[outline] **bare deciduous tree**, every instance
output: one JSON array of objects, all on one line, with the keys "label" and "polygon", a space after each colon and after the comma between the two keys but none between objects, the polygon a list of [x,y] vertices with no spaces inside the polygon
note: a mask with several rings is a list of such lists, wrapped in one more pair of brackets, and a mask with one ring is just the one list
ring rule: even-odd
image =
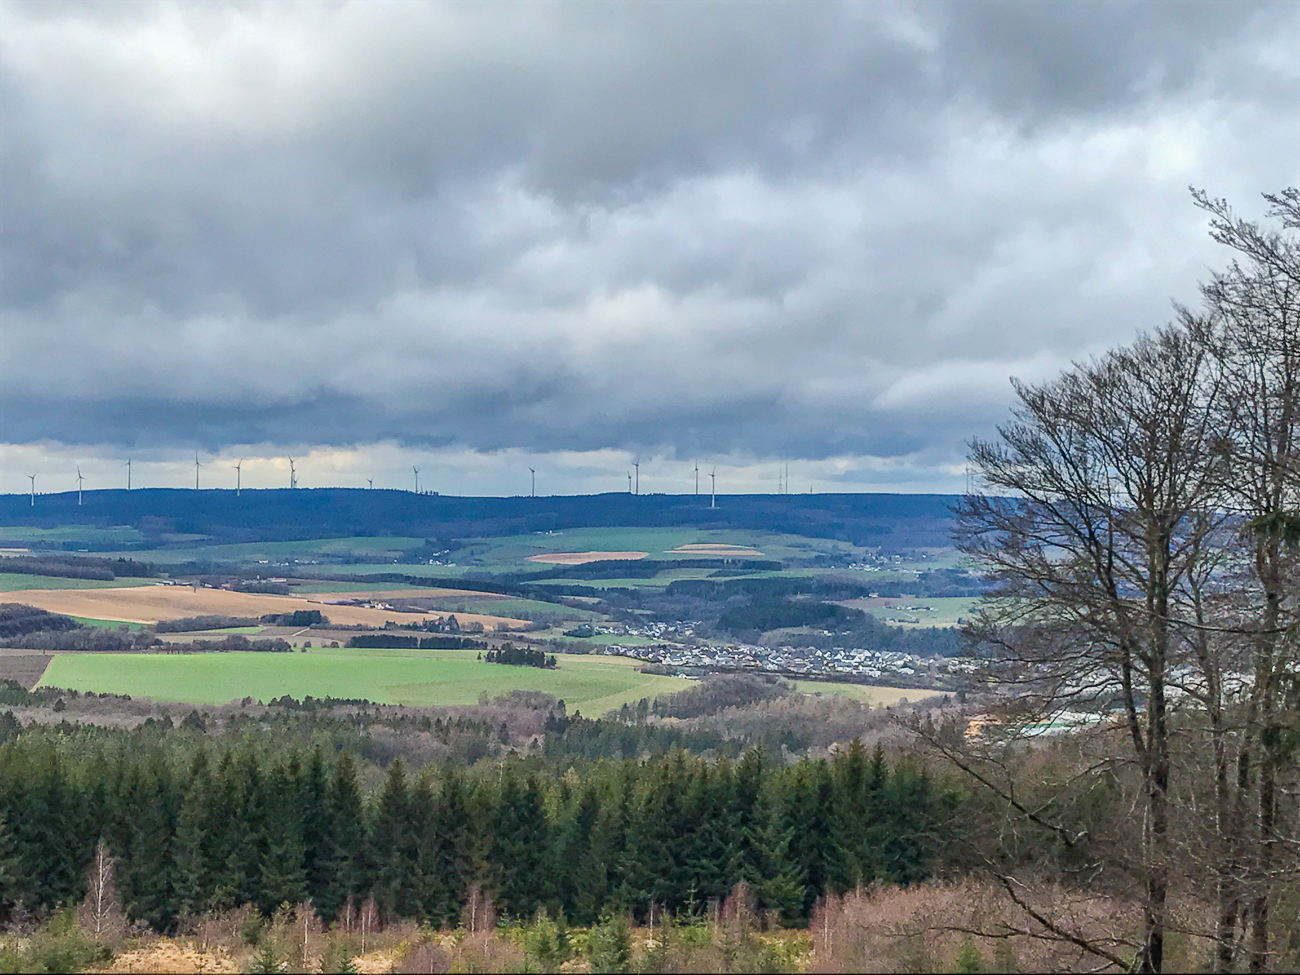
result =
[{"label": "bare deciduous tree", "polygon": [[83,927],[91,933],[97,942],[113,941],[122,935],[125,927],[125,921],[115,877],[115,861],[108,849],[106,842],[102,838],[97,845],[94,858],[87,871],[87,894],[78,911],[79,919]]},{"label": "bare deciduous tree", "polygon": [[[1195,197],[1212,216],[1212,236],[1236,250],[1241,259],[1203,288],[1205,308],[1125,348],[1075,366],[1051,383],[1015,386],[1020,403],[994,443],[973,443],[971,459],[988,493],[966,497],[960,515],[960,546],[987,571],[995,586],[970,631],[983,647],[990,686],[1002,693],[1006,726],[1049,728],[1071,709],[1117,719],[1128,745],[1119,753],[1112,734],[1094,762],[1080,760],[1079,776],[1136,769],[1134,807],[1142,839],[1136,852],[1113,849],[1110,863],[1139,882],[1143,917],[1136,964],[1144,971],[1163,969],[1171,884],[1182,883],[1218,913],[1214,924],[1192,932],[1214,941],[1213,966],[1226,972],[1244,958],[1252,972],[1270,965],[1270,914],[1278,879],[1289,876],[1291,843],[1280,827],[1280,797],[1293,794],[1297,657],[1296,550],[1300,525],[1300,247],[1285,231],[1300,228],[1300,193],[1290,190],[1267,198],[1284,231],[1268,231],[1235,218],[1224,202]],[[1044,830],[1076,853],[1087,846],[1087,827],[1069,823],[1058,802],[1029,802],[992,751],[935,740],[950,757],[1000,797],[1009,817]]]}]

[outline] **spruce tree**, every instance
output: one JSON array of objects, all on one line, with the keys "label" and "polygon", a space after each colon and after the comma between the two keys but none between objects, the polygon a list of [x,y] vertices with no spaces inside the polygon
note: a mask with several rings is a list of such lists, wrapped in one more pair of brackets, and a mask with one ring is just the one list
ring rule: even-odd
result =
[{"label": "spruce tree", "polygon": [[428,824],[421,837],[421,864],[425,876],[424,911],[429,922],[440,925],[453,924],[460,914],[464,893],[474,881],[473,842],[469,789],[463,775],[453,767],[447,767],[437,794],[433,798]]},{"label": "spruce tree", "polygon": [[[304,855],[304,866],[307,895],[316,905],[321,905],[331,883],[329,845],[332,824],[329,797],[329,782],[321,749],[315,748],[301,780],[299,804]],[[318,906],[318,911],[327,924],[334,920],[334,915],[328,915]]]},{"label": "spruce tree", "polygon": [[27,886],[24,882],[20,859],[18,855],[13,836],[3,815],[0,815],[0,923],[8,922],[13,909],[25,896]]},{"label": "spruce tree", "polygon": [[486,866],[492,893],[499,907],[515,919],[530,917],[549,896],[551,885],[546,870],[545,851],[550,837],[539,782],[532,776],[522,783],[514,769],[509,763],[502,771],[500,787],[488,817],[488,826]]},{"label": "spruce tree", "polygon": [[337,917],[349,899],[359,904],[370,887],[369,842],[367,823],[354,760],[345,751],[336,761],[330,784],[328,803],[329,808],[328,823],[330,833],[322,871],[329,880],[319,894],[319,910],[323,916]]},{"label": "spruce tree", "polygon": [[286,765],[277,765],[266,779],[264,790],[263,857],[260,866],[258,905],[264,914],[271,914],[280,904],[297,904],[307,897],[306,867],[297,779],[298,765],[295,757]]},{"label": "spruce tree", "polygon": [[147,923],[156,930],[168,930],[176,919],[175,861],[172,847],[179,807],[179,798],[167,767],[155,756],[148,769],[130,777],[123,800],[127,821],[127,844],[123,851],[121,877],[122,894],[129,916]]},{"label": "spruce tree", "polygon": [[192,765],[188,783],[178,814],[174,842],[176,911],[178,916],[199,914],[211,909],[215,883],[212,868],[212,831],[208,813],[212,785],[208,769],[208,760],[205,752],[200,752]]},{"label": "spruce tree", "polygon": [[387,778],[378,798],[372,830],[375,875],[374,896],[384,918],[392,918],[402,914],[409,916],[423,909],[418,872],[418,835],[413,823],[411,796],[406,779],[404,766],[400,759],[395,759],[389,767]]}]

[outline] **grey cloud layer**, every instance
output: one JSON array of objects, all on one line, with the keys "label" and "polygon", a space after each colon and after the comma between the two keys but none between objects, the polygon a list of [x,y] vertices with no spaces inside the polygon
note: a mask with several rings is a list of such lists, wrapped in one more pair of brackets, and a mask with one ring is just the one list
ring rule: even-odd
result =
[{"label": "grey cloud layer", "polygon": [[1010,372],[1033,378],[1161,320],[1217,259],[1185,194],[1189,181],[1252,206],[1255,193],[1296,181],[1299,8],[1292,4],[521,4],[0,5],[0,287],[5,329],[0,377],[0,440],[130,444],[397,443],[540,450],[645,447],[685,456],[705,450],[766,456],[911,455],[951,461],[965,438],[1001,414]]}]

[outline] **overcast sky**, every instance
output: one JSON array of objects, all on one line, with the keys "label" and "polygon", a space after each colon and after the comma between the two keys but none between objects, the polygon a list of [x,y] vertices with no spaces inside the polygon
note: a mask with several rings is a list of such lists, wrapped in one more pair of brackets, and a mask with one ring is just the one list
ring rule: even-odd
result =
[{"label": "overcast sky", "polygon": [[779,466],[790,463],[792,490],[959,490],[967,440],[990,432],[1010,403],[1009,376],[1034,380],[1169,319],[1171,298],[1194,303],[1196,283],[1223,262],[1186,190],[1193,183],[1259,216],[1259,195],[1300,181],[1300,4],[1293,2],[620,3],[204,2],[191,4],[0,3],[0,491],[68,490],[80,463],[89,487],[121,486],[130,454],[136,485],[192,485],[196,449],[207,486],[230,484],[242,456],[246,484],[287,484],[287,454],[298,455],[300,484],[411,486],[415,463],[427,488],[474,494],[527,492],[527,466],[537,467],[539,493],[625,489],[629,459],[642,457],[642,490],[690,491],[694,464],[720,471],[719,489],[775,491]]}]

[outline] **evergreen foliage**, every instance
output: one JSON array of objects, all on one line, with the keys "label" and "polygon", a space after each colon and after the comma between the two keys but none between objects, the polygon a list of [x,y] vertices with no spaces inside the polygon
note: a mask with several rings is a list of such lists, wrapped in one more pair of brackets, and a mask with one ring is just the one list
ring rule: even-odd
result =
[{"label": "evergreen foliage", "polygon": [[412,775],[399,759],[392,762],[378,791],[368,799],[352,754],[174,731],[155,725],[128,732],[81,728],[29,729],[0,747],[0,911],[21,902],[39,914],[83,899],[86,872],[101,836],[117,857],[117,882],[127,916],[162,931],[173,930],[184,917],[248,904],[268,916],[281,904],[310,900],[327,923],[373,896],[383,919],[410,918],[438,925],[454,922],[471,885],[481,885],[504,914],[522,920],[543,909],[585,926],[615,914],[697,910],[743,881],[791,922],[803,923],[819,895],[873,880],[908,883],[926,878],[941,850],[936,823],[954,813],[957,796],[930,781],[924,768],[852,746],[832,758],[775,767],[754,750],[733,762],[698,758],[680,750],[643,760],[577,762],[560,777],[532,758]]},{"label": "evergreen foliage", "polygon": [[505,642],[499,649],[489,650],[484,655],[484,660],[488,663],[494,663],[518,666],[527,666],[546,669],[554,669],[557,665],[557,658],[553,655],[548,657],[543,651],[524,646],[515,647],[511,642]]}]

